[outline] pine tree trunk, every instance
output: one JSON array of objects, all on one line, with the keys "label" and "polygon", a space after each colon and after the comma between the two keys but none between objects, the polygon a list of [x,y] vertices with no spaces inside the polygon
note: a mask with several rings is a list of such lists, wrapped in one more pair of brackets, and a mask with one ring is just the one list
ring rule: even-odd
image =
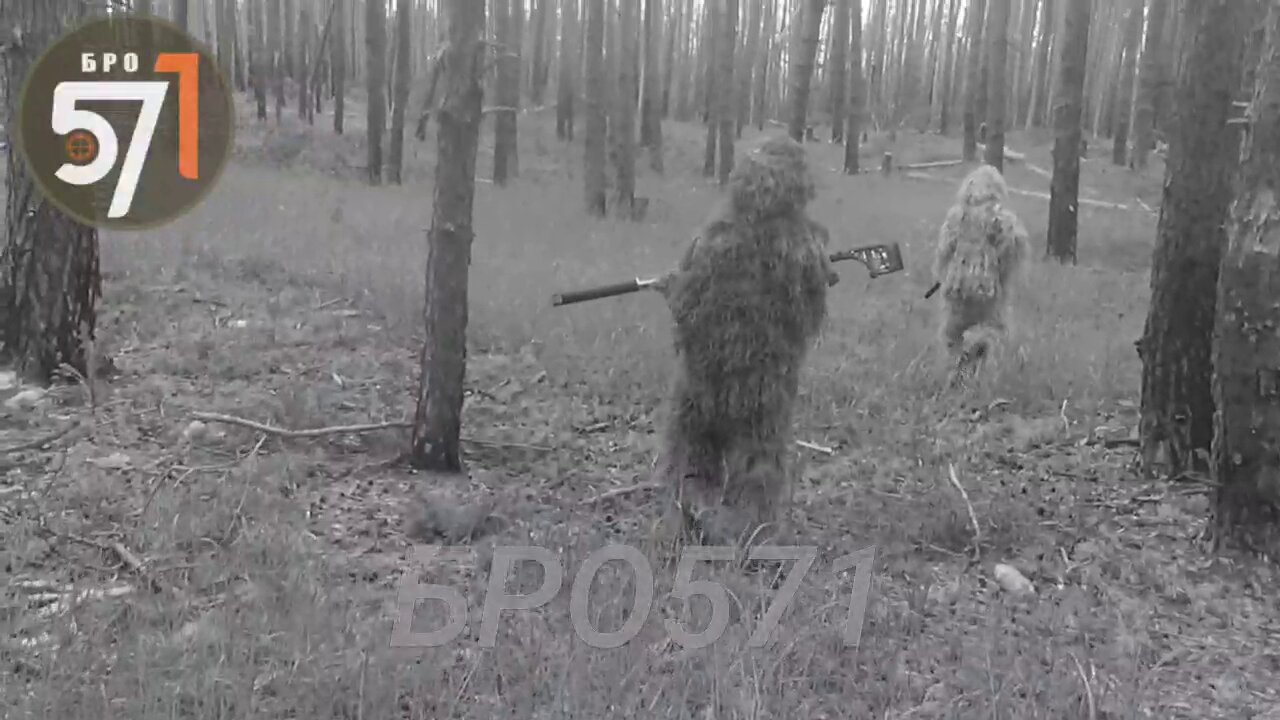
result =
[{"label": "pine tree trunk", "polygon": [[[31,383],[48,384],[59,366],[65,362],[86,377],[93,378],[92,345],[96,335],[97,303],[101,296],[97,229],[78,223],[44,198],[19,151],[11,141],[6,147],[7,165],[6,246],[0,256],[0,345],[17,372]],[[46,47],[84,16],[81,4],[67,0],[8,0],[4,13],[9,44],[0,58],[4,65],[6,117],[17,117],[20,96],[16,91]]]},{"label": "pine tree trunk", "polygon": [[1203,466],[1196,456],[1209,452],[1213,436],[1213,412],[1211,346],[1220,259],[1228,238],[1224,225],[1232,197],[1231,180],[1239,161],[1239,130],[1225,122],[1230,115],[1234,89],[1239,86],[1243,60],[1239,40],[1245,34],[1248,0],[1207,0],[1188,4],[1186,21],[1191,23],[1186,70],[1179,77],[1175,100],[1179,116],[1170,143],[1151,277],[1151,300],[1140,348],[1143,364],[1140,432],[1144,471],[1154,473],[1157,458],[1163,453],[1173,474]]},{"label": "pine tree trunk", "polygon": [[281,64],[282,50],[281,15],[281,0],[266,0],[267,21],[268,71],[273,92],[275,111],[275,119],[277,124],[281,123],[285,98]]},{"label": "pine tree trunk", "polygon": [[1130,116],[1136,67],[1138,44],[1142,28],[1143,0],[1130,0],[1130,6],[1127,10],[1124,22],[1123,56],[1117,102],[1113,144],[1112,160],[1114,164],[1123,166],[1127,163]]},{"label": "pine tree trunk", "polygon": [[403,169],[405,122],[411,84],[413,5],[413,0],[397,0],[396,19],[396,49],[394,79],[394,99],[391,125],[390,152],[388,167],[390,181],[395,184],[403,184]]},{"label": "pine tree trunk", "polygon": [[641,132],[642,144],[649,149],[650,166],[653,171],[661,175],[664,171],[663,154],[663,141],[661,123],[661,86],[659,60],[662,39],[661,34],[661,22],[662,8],[660,0],[646,0],[644,11],[644,76],[642,92],[642,103]]},{"label": "pine tree trunk", "polygon": [[606,152],[605,69],[603,52],[605,0],[584,0],[584,9],[586,13],[585,55],[585,105],[584,172],[586,209],[589,215],[603,217],[606,213],[606,179],[605,166]]},{"label": "pine tree trunk", "polygon": [[722,186],[727,185],[734,163],[734,142],[737,128],[735,106],[734,62],[737,39],[738,0],[716,0],[723,3],[720,19],[720,39],[717,47],[719,54],[719,71],[717,79],[719,102],[718,115],[719,131],[719,182]]},{"label": "pine tree trunk", "polygon": [[305,120],[310,112],[311,104],[309,93],[310,88],[306,81],[307,73],[311,60],[312,50],[310,46],[312,27],[311,10],[309,2],[303,4],[296,32],[298,33],[298,53],[295,59],[297,64],[295,68],[297,82],[299,103],[298,107],[300,119]]},{"label": "pine tree trunk", "polygon": [[347,55],[346,0],[333,0],[335,5],[333,13],[333,41],[331,45],[331,83],[334,98],[333,125],[335,133],[341,135],[344,130],[345,106],[345,83],[347,75],[346,59]]},{"label": "pine tree trunk", "polygon": [[1213,348],[1213,398],[1217,408],[1212,456],[1213,478],[1217,486],[1211,533],[1218,549],[1233,548],[1280,558],[1280,403],[1280,383],[1275,358],[1280,357],[1280,337],[1273,331],[1280,323],[1280,216],[1274,189],[1280,185],[1280,7],[1271,2],[1265,25],[1265,45],[1257,66],[1252,103],[1252,126],[1244,145],[1235,200],[1229,212],[1226,247],[1221,267]]},{"label": "pine tree trunk", "polygon": [[[684,59],[680,51],[680,45],[677,41],[685,36],[683,7],[687,0],[672,0],[672,15],[665,34],[665,42],[664,59],[662,67],[662,83],[661,118],[672,118],[674,111],[671,101],[675,75],[674,70],[677,62],[684,63]],[[681,66],[683,75],[683,64]]]},{"label": "pine tree trunk", "polygon": [[885,68],[888,57],[887,18],[887,8],[888,0],[872,0],[871,18],[870,27],[872,34],[870,64],[868,75],[869,80],[868,105],[877,119],[883,119],[883,105]]},{"label": "pine tree trunk", "polygon": [[990,94],[986,119],[987,129],[983,161],[1003,172],[1005,125],[1007,105],[1005,96],[1006,86],[1009,14],[1010,0],[990,0],[986,29],[988,87]]},{"label": "pine tree trunk", "polygon": [[955,37],[957,29],[958,8],[959,0],[950,0],[947,20],[942,73],[942,85],[939,92],[939,133],[945,137],[950,129],[951,100],[953,92],[953,77],[956,58],[956,50]]},{"label": "pine tree trunk", "polygon": [[364,26],[365,30],[367,67],[366,82],[367,104],[366,110],[367,126],[367,175],[370,185],[380,185],[383,178],[383,138],[386,122],[386,52],[387,44],[385,19],[385,0],[365,0]]},{"label": "pine tree trunk", "polygon": [[980,113],[979,95],[982,90],[981,86],[983,54],[982,50],[986,0],[970,0],[968,11],[966,38],[967,46],[965,92],[962,122],[963,126],[962,156],[965,162],[971,162],[977,158],[978,123],[984,118]]},{"label": "pine tree trunk", "polygon": [[1053,174],[1051,184],[1047,245],[1047,255],[1063,263],[1077,264],[1077,242],[1081,125],[1086,61],[1088,49],[1090,17],[1090,0],[1065,0],[1066,4],[1062,27],[1062,47],[1059,57],[1060,66],[1054,118]]},{"label": "pine tree trunk", "polygon": [[532,20],[533,28],[533,35],[531,64],[530,101],[533,107],[540,107],[543,103],[547,80],[547,73],[545,68],[546,32],[548,10],[551,0],[538,0]]},{"label": "pine tree trunk", "polygon": [[231,0],[226,4],[227,18],[227,24],[229,31],[232,56],[232,66],[234,86],[240,92],[244,92],[247,87],[244,58],[244,49],[239,38],[238,27],[238,19],[239,13],[238,4],[235,0]]},{"label": "pine tree trunk", "polygon": [[844,139],[845,144],[844,163],[844,173],[857,175],[860,171],[860,161],[859,156],[860,138],[866,105],[866,85],[864,79],[862,64],[862,0],[845,0],[848,4],[849,33],[850,37],[849,50],[850,57],[849,82],[849,104]]},{"label": "pine tree trunk", "polygon": [[769,78],[771,66],[770,60],[774,43],[773,36],[776,17],[776,11],[775,0],[767,0],[767,4],[761,20],[761,42],[756,56],[755,87],[753,94],[752,122],[758,130],[762,130],[766,121],[767,100],[769,92]]},{"label": "pine tree trunk", "polygon": [[556,134],[558,139],[572,141],[574,134],[574,100],[576,88],[575,70],[579,61],[578,51],[579,43],[577,28],[577,0],[562,0],[560,38],[559,74],[557,92]]},{"label": "pine tree trunk", "polygon": [[609,129],[615,167],[614,212],[618,218],[630,218],[634,203],[635,186],[636,104],[637,92],[638,34],[637,9],[634,2],[620,2],[619,10],[616,51],[618,55],[615,66],[618,70],[614,100],[614,113],[610,118]]},{"label": "pine tree trunk", "polygon": [[814,62],[826,0],[802,0],[803,18],[799,30],[799,43],[793,46],[790,56],[790,69],[788,82],[790,113],[788,128],[790,136],[798,142],[804,142],[807,136],[807,115]]},{"label": "pine tree trunk", "polygon": [[518,101],[520,67],[518,53],[519,40],[511,11],[520,0],[494,0],[494,29],[499,47],[499,58],[497,62],[497,78],[495,90],[497,108],[494,117],[493,183],[498,186],[503,186],[513,174],[510,159],[515,153],[517,127],[516,108]]},{"label": "pine tree trunk", "polygon": [[173,20],[175,25],[184,32],[190,32],[189,11],[189,0],[173,0]]},{"label": "pine tree trunk", "polygon": [[1133,165],[1136,170],[1145,170],[1152,145],[1157,96],[1169,70],[1163,61],[1165,57],[1163,34],[1168,0],[1149,0],[1147,24],[1139,70],[1137,100],[1134,121]]},{"label": "pine tree trunk", "polygon": [[444,67],[446,88],[438,116],[438,155],[432,220],[429,232],[426,275],[425,336],[421,356],[421,376],[408,460],[417,468],[456,473],[463,469],[460,447],[466,364],[466,340],[468,317],[468,274],[471,256],[476,160],[483,96],[481,81],[485,54],[485,3],[472,0],[449,0],[448,33]]},{"label": "pine tree trunk", "polygon": [[1033,85],[1031,107],[1029,115],[1029,126],[1042,128],[1045,124],[1045,111],[1047,94],[1049,90],[1049,83],[1051,60],[1050,52],[1056,25],[1056,17],[1054,9],[1054,0],[1041,0],[1040,12],[1041,18],[1039,37],[1036,48],[1036,57],[1033,70]]},{"label": "pine tree trunk", "polygon": [[264,123],[268,117],[267,89],[269,60],[265,40],[264,16],[263,12],[265,0],[250,0],[247,9],[250,15],[249,31],[250,35],[251,75],[251,83],[253,87],[256,109],[256,118]]},{"label": "pine tree trunk", "polygon": [[230,17],[228,7],[232,0],[211,0],[213,6],[216,40],[216,53],[218,65],[228,81],[234,83],[234,73],[233,56],[234,52],[233,33],[229,23]]},{"label": "pine tree trunk", "polygon": [[283,0],[282,14],[283,20],[283,45],[282,68],[284,75],[289,78],[296,80],[297,56],[299,51],[298,44],[300,37],[295,26],[295,0]]},{"label": "pine tree trunk", "polygon": [[850,17],[848,0],[834,0],[834,5],[830,32],[832,50],[831,55],[830,80],[832,123],[831,140],[834,144],[842,142],[845,123],[841,120],[848,116],[846,94],[849,90],[847,76]]},{"label": "pine tree trunk", "polygon": [[715,93],[718,62],[717,47],[719,43],[718,30],[722,8],[720,4],[723,0],[705,0],[704,5],[704,41],[699,49],[699,59],[704,65],[703,120],[706,126],[704,153],[703,176],[709,178],[716,176],[717,124],[715,118]]}]

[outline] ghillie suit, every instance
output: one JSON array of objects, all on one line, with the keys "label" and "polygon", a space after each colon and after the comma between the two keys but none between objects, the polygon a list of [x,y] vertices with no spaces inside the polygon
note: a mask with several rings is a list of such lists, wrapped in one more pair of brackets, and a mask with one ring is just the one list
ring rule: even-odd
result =
[{"label": "ghillie suit", "polygon": [[752,526],[771,520],[789,480],[793,412],[801,367],[825,319],[827,288],[838,280],[824,250],[828,231],[808,217],[804,209],[816,193],[801,146],[787,138],[769,140],[735,167],[728,198],[705,225],[662,288],[674,317],[674,342],[678,363],[670,394],[656,478],[674,492],[674,511],[711,545],[739,541]]},{"label": "ghillie suit", "polygon": [[[963,178],[956,196],[956,203],[950,208],[940,229],[933,268],[934,279],[940,282],[945,306],[940,332],[953,363],[949,384],[959,382],[988,353],[992,341],[1004,335],[1007,329],[1007,310],[1011,285],[1022,266],[1028,250],[1027,232],[1015,214],[1004,206],[1007,194],[1005,181],[997,169],[984,164]],[[964,334],[972,328],[977,336],[969,348],[964,348]]]}]

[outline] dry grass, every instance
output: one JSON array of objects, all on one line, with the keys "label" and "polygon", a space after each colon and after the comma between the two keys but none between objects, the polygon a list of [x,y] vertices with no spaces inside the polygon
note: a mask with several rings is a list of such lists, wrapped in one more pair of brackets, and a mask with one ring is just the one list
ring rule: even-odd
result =
[{"label": "dry grass", "polygon": [[[521,121],[522,177],[508,189],[479,185],[470,302],[471,332],[465,429],[471,478],[432,477],[384,466],[405,441],[395,433],[283,441],[238,428],[182,440],[192,410],[222,411],[296,428],[401,418],[411,409],[430,201],[431,148],[414,142],[409,186],[372,189],[359,183],[360,139],[295,128],[267,134],[245,121],[243,155],[194,214],[157,232],[104,237],[104,345],[122,372],[86,408],[83,391],[63,387],[41,412],[10,414],[5,447],[66,421],[84,422],[84,430],[44,449],[0,456],[10,473],[0,486],[0,555],[7,574],[0,688],[7,717],[86,718],[758,718],[1238,718],[1275,705],[1280,629],[1272,570],[1210,558],[1194,540],[1207,514],[1202,491],[1133,478],[1124,439],[1133,428],[1139,365],[1132,343],[1141,330],[1154,219],[1146,213],[1082,209],[1079,268],[1032,264],[1013,343],[979,384],[959,397],[942,394],[932,303],[922,300],[933,233],[950,200],[952,185],[823,172],[825,190],[816,210],[842,246],[896,239],[903,244],[908,271],[873,281],[849,264],[832,297],[832,320],[804,384],[798,436],[837,449],[833,456],[807,452],[788,531],[822,553],[768,649],[745,647],[770,591],[766,579],[722,567],[711,571],[741,602],[723,639],[691,653],[665,641],[662,618],[706,615],[668,599],[673,571],[653,554],[658,587],[651,617],[636,640],[616,650],[592,650],[569,631],[568,587],[538,612],[504,614],[495,649],[479,647],[478,620],[493,543],[534,543],[558,550],[570,571],[608,541],[648,548],[653,499],[642,491],[592,505],[581,501],[643,479],[651,459],[653,420],[669,365],[667,314],[658,296],[642,294],[553,310],[550,293],[668,268],[717,191],[700,178],[700,129],[669,126],[667,178],[641,177],[641,193],[653,199],[647,224],[588,221],[581,212],[580,147],[559,145],[544,117]],[[429,568],[428,581],[455,584],[471,602],[472,622],[460,640],[440,649],[390,649],[397,579],[411,568],[406,534],[427,490],[459,508],[493,507],[497,532],[476,541],[474,557]],[[871,605],[859,650],[839,644],[850,579],[830,574],[832,556],[877,545]],[[124,582],[133,592],[42,617],[18,580],[39,578],[91,589]],[[618,629],[632,602],[628,574],[609,564],[592,585],[591,615],[598,630]],[[1110,171],[1104,160],[1086,162],[1085,186],[1105,188],[1105,197],[1158,193],[1159,180]],[[1032,599],[1008,597],[991,579],[993,562],[1013,563],[1039,588]],[[946,478],[954,465],[982,529],[981,563],[969,563],[970,511]],[[1019,196],[1012,201],[1042,247],[1047,204]],[[937,154],[938,138],[900,137],[898,156]],[[124,567],[109,545],[114,539],[146,561],[141,573]],[[1045,191],[1043,178],[1011,166],[1011,184]],[[814,162],[835,169],[839,152],[814,144]]]}]

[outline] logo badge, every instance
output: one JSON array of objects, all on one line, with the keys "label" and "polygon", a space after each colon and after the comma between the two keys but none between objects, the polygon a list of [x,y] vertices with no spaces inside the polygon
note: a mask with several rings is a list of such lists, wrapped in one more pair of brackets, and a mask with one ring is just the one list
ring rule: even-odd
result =
[{"label": "logo badge", "polygon": [[141,230],[165,224],[194,207],[211,190],[231,155],[235,116],[232,91],[210,51],[174,25],[153,18],[115,17],[93,21],[61,37],[43,53],[31,70],[20,96],[16,142],[45,198],[82,223],[111,230]]}]

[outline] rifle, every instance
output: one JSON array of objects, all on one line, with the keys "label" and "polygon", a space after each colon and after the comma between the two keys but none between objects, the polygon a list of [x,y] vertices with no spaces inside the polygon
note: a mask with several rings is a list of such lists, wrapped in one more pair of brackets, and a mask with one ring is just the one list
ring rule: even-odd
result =
[{"label": "rifle", "polygon": [[[900,271],[904,268],[899,243],[890,243],[861,247],[837,252],[828,256],[831,263],[857,259],[866,266],[872,279],[884,275]],[[576,291],[555,294],[552,298],[552,306],[560,306],[631,293],[650,288],[661,280],[660,276],[652,278],[638,278],[628,281]]]}]

